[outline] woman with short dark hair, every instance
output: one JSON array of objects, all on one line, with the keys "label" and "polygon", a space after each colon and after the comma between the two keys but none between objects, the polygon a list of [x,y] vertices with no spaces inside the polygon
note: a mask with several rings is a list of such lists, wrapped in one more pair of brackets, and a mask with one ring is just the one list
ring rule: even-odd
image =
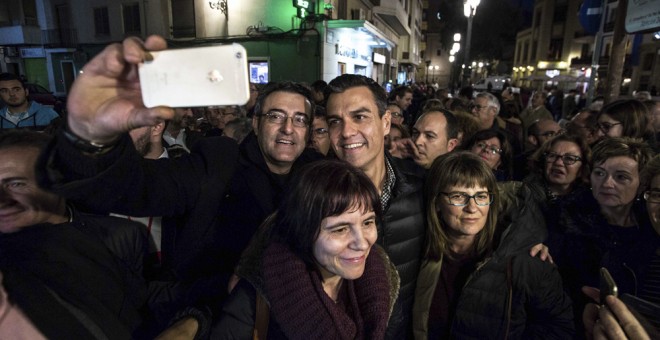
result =
[{"label": "woman with short dark hair", "polygon": [[346,339],[383,339],[390,314],[398,293],[399,279],[396,270],[383,250],[375,244],[381,213],[381,205],[378,193],[370,180],[359,170],[344,162],[327,160],[313,163],[301,170],[296,182],[285,196],[278,211],[265,222],[260,233],[245,252],[237,273],[241,279],[223,307],[223,315],[213,329],[213,338],[251,338],[255,330],[260,338],[278,338],[301,339],[339,338]]}]

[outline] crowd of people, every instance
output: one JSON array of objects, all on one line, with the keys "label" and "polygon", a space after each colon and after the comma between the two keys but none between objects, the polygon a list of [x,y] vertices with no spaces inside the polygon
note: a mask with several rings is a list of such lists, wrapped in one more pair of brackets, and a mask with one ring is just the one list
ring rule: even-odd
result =
[{"label": "crowd of people", "polygon": [[[198,108],[145,108],[140,96],[136,65],[167,46],[162,38],[153,36],[144,41],[134,38],[109,46],[85,66],[69,93],[66,116],[59,119],[30,101],[19,76],[0,74],[0,95],[7,106],[1,118],[13,123],[0,131],[0,338],[179,339],[475,339],[506,338],[515,339],[654,338],[660,326],[660,167],[656,135],[660,130],[660,103],[650,98],[621,99],[587,106],[573,92],[537,91],[523,98],[520,89],[506,85],[500,93],[474,92],[469,86],[452,97],[448,91],[400,85],[387,94],[382,86],[366,76],[346,74],[310,85],[286,81],[251,86],[247,105]],[[598,295],[601,268],[607,268],[618,288],[618,297]]]}]

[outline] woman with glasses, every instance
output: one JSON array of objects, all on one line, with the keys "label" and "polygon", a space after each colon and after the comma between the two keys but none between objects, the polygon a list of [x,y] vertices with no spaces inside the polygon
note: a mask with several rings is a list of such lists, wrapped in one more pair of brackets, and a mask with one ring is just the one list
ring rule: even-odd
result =
[{"label": "woman with glasses", "polygon": [[561,197],[572,193],[576,190],[587,188],[584,184],[588,182],[589,164],[591,153],[590,148],[582,138],[576,135],[560,134],[543,144],[532,156],[533,166],[533,172],[523,180],[543,201],[554,201]]},{"label": "woman with glasses", "polygon": [[635,100],[617,100],[603,107],[598,116],[597,121],[597,125],[598,129],[597,133],[599,137],[619,137],[642,138],[646,135],[648,120],[647,108],[642,102]]},{"label": "woman with glasses", "polygon": [[503,181],[510,180],[512,176],[512,148],[505,134],[496,130],[481,130],[474,134],[464,145],[464,149],[478,155],[493,171],[498,181]]},{"label": "woman with glasses", "polygon": [[[549,234],[548,246],[552,249],[553,258],[558,266],[566,289],[573,300],[576,316],[582,315],[583,309],[588,300],[581,290],[582,286],[599,286],[599,269],[604,266],[609,270],[618,286],[619,294],[638,292],[637,266],[645,262],[644,258],[648,255],[645,250],[649,241],[655,236],[644,206],[639,199],[640,189],[640,174],[652,156],[652,151],[645,142],[628,138],[605,138],[592,147],[591,171],[590,176],[591,192],[584,192],[576,196],[572,204],[563,204],[556,217],[558,224],[555,228],[548,224]],[[581,319],[576,318],[576,325],[582,324]]]},{"label": "woman with glasses", "polygon": [[571,302],[563,292],[559,275],[554,266],[528,255],[528,248],[543,239],[543,233],[536,222],[539,216],[532,206],[520,205],[510,224],[498,227],[498,213],[496,208],[499,202],[495,178],[490,168],[477,156],[468,152],[457,152],[444,155],[435,160],[427,176],[425,191],[428,227],[424,261],[418,279],[413,312],[413,330],[416,339],[463,338],[486,339],[506,338],[515,339],[566,339],[571,337],[573,328]]}]

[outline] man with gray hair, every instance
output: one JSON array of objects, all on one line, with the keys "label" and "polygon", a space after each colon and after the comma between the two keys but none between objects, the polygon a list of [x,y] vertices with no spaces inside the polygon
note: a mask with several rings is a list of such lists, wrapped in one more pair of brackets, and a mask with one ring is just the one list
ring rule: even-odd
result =
[{"label": "man with gray hair", "polygon": [[474,104],[472,107],[471,111],[476,118],[477,118],[479,122],[480,130],[485,130],[493,128],[495,125],[495,119],[498,114],[500,109],[500,105],[498,99],[493,94],[486,92],[480,92],[474,100]]},{"label": "man with gray hair", "polygon": [[519,127],[515,128],[508,122],[497,117],[500,109],[500,103],[497,97],[488,92],[482,92],[476,95],[471,111],[474,116],[476,117],[479,124],[480,130],[486,130],[490,129],[500,131],[506,135],[508,140],[512,147],[515,154],[521,153],[522,147],[519,135],[521,131]]}]

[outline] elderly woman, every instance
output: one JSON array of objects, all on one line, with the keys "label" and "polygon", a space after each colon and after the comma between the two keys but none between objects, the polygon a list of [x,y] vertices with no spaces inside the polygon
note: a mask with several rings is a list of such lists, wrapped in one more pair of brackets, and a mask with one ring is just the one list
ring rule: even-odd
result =
[{"label": "elderly woman", "polygon": [[523,182],[527,184],[534,191],[539,192],[539,196],[545,201],[551,201],[574,192],[577,189],[584,189],[584,184],[588,181],[589,171],[589,162],[591,158],[591,151],[589,147],[581,137],[574,135],[560,134],[541,146],[532,156],[534,172],[525,178]]},{"label": "elderly woman", "polygon": [[468,140],[464,144],[464,149],[478,155],[493,171],[498,181],[503,181],[510,180],[512,176],[512,148],[505,134],[496,130],[483,130],[477,132]]},{"label": "elderly woman", "polygon": [[640,173],[653,154],[648,145],[641,141],[628,138],[606,138],[595,145],[592,150],[591,170],[590,179],[592,189],[591,193],[585,192],[576,199],[574,204],[562,205],[557,228],[549,230],[552,242],[548,242],[563,279],[565,288],[574,300],[576,315],[581,315],[583,308],[587,301],[581,290],[582,285],[599,286],[599,267],[607,267],[617,284],[620,294],[637,292],[639,277],[635,274],[646,261],[648,243],[655,237],[643,205],[637,199],[640,192]]},{"label": "elderly woman", "polygon": [[562,290],[560,277],[555,267],[527,254],[527,249],[543,238],[543,232],[536,222],[538,214],[532,207],[521,205],[512,223],[504,228],[496,228],[498,196],[496,182],[492,171],[479,157],[467,152],[457,152],[438,157],[429,171],[425,187],[428,229],[424,263],[419,274],[413,312],[413,330],[416,339],[461,338],[485,339],[506,338],[514,339],[549,338],[569,339],[573,330],[571,303]]},{"label": "elderly woman", "polygon": [[278,211],[263,224],[262,233],[246,251],[238,272],[240,280],[223,308],[224,313],[213,329],[213,338],[230,338],[245,339],[252,338],[254,331],[260,338],[319,339],[380,339],[384,337],[390,315],[398,290],[398,274],[382,249],[375,245],[381,210],[379,195],[372,183],[362,172],[343,162],[327,160],[313,163],[299,173],[298,180],[283,200]]}]

